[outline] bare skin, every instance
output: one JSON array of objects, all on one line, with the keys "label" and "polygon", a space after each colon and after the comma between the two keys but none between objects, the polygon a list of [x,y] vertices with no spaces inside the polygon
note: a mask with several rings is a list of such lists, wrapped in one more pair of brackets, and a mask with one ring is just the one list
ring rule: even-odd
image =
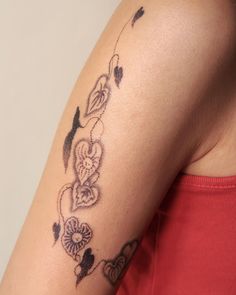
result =
[{"label": "bare skin", "polygon": [[235,162],[236,152],[236,94],[235,82],[236,76],[236,60],[232,58],[226,72],[229,72],[223,78],[223,82],[219,84],[219,93],[220,103],[215,112],[212,118],[212,123],[214,127],[202,143],[199,149],[193,157],[192,161],[181,170],[188,174],[212,176],[212,177],[223,176],[229,176],[236,175],[236,160]]},{"label": "bare skin", "polygon": [[236,140],[235,78],[235,17],[232,2],[223,0],[166,1],[144,0],[140,1],[123,1],[111,19],[82,71],[74,88],[58,127],[45,169],[39,184],[35,198],[0,287],[0,295],[49,295],[54,294],[107,295],[114,294],[137,248],[141,237],[176,176],[181,171],[191,174],[215,176],[236,175],[235,148]]}]

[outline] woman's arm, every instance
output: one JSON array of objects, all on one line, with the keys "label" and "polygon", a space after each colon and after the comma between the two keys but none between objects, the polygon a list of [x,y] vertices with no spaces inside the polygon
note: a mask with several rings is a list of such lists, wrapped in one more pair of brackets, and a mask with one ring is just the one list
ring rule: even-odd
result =
[{"label": "woman's arm", "polygon": [[[85,66],[75,86],[60,123],[32,206],[12,256],[0,289],[0,295],[50,295],[79,294],[83,295],[96,294],[113,294],[137,247],[142,234],[178,172],[196,155],[202,142],[210,130],[209,123],[213,116],[210,106],[212,102],[208,95],[215,80],[219,75],[230,47],[231,20],[224,20],[228,5],[215,1],[123,1],[111,19]],[[203,117],[207,109],[209,115]]]}]

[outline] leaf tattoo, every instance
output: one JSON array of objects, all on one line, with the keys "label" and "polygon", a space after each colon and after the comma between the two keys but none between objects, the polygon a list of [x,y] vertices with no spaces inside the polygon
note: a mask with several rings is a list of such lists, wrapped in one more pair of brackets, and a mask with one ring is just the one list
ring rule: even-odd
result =
[{"label": "leaf tattoo", "polygon": [[98,79],[94,87],[89,95],[88,99],[88,103],[86,112],[86,116],[102,108],[107,102],[109,98],[111,93],[111,89],[108,83],[108,79],[109,79],[108,75],[104,74],[98,78]]},{"label": "leaf tattoo", "polygon": [[132,20],[132,25],[131,23],[132,27],[133,27],[136,21],[143,16],[145,12],[142,6],[135,14]]},{"label": "leaf tattoo", "polygon": [[103,152],[102,146],[100,142],[91,143],[88,141],[83,139],[78,142],[75,147],[74,152],[74,172],[76,177],[76,181],[74,182],[72,191],[71,195],[72,199],[72,205],[71,210],[74,211],[80,208],[90,207],[95,204],[98,200],[99,196],[99,188],[95,184],[99,177],[99,173],[98,170],[100,166]]},{"label": "leaf tattoo", "polygon": [[82,261],[79,263],[75,270],[76,276],[77,274],[76,287],[84,277],[88,275],[89,270],[91,269],[94,264],[95,258],[93,254],[92,255],[92,250],[93,249],[90,248],[86,249],[83,255]]},{"label": "leaf tattoo", "polygon": [[72,127],[65,139],[63,149],[63,156],[65,171],[67,170],[68,166],[68,162],[70,157],[72,144],[74,137],[78,129],[79,128],[83,128],[80,123],[80,111],[79,107],[77,107],[73,120]]},{"label": "leaf tattoo", "polygon": [[118,66],[117,65],[114,69],[114,72],[115,82],[118,88],[119,88],[119,85],[123,77],[123,68]]},{"label": "leaf tattoo", "polygon": [[110,260],[106,260],[103,269],[103,273],[104,275],[112,285],[115,285],[124,275],[130,261],[134,255],[137,249],[139,243],[138,240],[133,240],[131,241],[126,243],[122,248],[120,252],[114,259]]},{"label": "leaf tattoo", "polygon": [[55,244],[58,239],[60,235],[60,232],[61,228],[60,224],[55,222],[53,225],[53,229]]}]

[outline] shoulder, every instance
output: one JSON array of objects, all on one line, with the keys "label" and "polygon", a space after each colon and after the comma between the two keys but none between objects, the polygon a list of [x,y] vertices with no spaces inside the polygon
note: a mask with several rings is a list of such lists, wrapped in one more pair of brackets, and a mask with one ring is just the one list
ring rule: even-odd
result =
[{"label": "shoulder", "polygon": [[229,0],[178,0],[157,1],[155,0],[147,0],[143,2],[146,15],[145,21],[147,26],[142,30],[146,30],[146,33],[152,33],[153,40],[160,44],[160,41],[171,42],[172,46],[177,46],[188,49],[188,48],[202,50],[206,53],[210,50],[212,55],[224,54],[235,42],[235,30],[236,26],[235,19],[236,6]]}]

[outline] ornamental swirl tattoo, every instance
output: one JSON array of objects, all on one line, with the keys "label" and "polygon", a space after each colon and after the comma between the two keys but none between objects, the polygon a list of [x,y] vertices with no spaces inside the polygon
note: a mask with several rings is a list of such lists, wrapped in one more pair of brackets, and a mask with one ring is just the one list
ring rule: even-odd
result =
[{"label": "ornamental swirl tattoo", "polygon": [[[123,276],[127,267],[137,248],[138,244],[138,240],[134,240],[126,243],[115,258],[111,259],[102,259],[95,264],[95,256],[91,247],[87,247],[94,235],[93,231],[90,225],[81,221],[77,214],[77,210],[84,210],[96,204],[101,197],[101,192],[100,187],[97,183],[99,179],[104,151],[104,147],[101,141],[101,137],[104,131],[104,125],[102,121],[102,117],[106,110],[107,105],[112,95],[112,84],[119,89],[124,75],[124,68],[120,64],[120,57],[117,51],[117,46],[124,31],[129,25],[132,30],[135,24],[145,13],[144,8],[140,7],[125,24],[119,34],[114,47],[113,52],[108,64],[108,71],[99,76],[88,96],[84,118],[88,120],[84,126],[81,124],[80,111],[79,105],[75,112],[71,129],[65,138],[63,148],[63,161],[66,174],[71,162],[71,169],[74,174],[74,178],[72,182],[62,186],[58,193],[57,205],[58,215],[58,221],[53,224],[52,229],[54,237],[54,245],[60,239],[62,246],[65,251],[76,263],[74,271],[76,278],[76,286],[87,276],[92,274],[102,264],[102,272],[105,278],[114,286]],[[83,138],[74,143],[75,135],[79,132],[80,128],[85,128],[92,120],[93,122],[89,132],[89,138]],[[94,134],[100,123],[102,127],[102,132],[98,138]],[[64,205],[65,199],[69,205],[69,215],[64,213]]]}]

